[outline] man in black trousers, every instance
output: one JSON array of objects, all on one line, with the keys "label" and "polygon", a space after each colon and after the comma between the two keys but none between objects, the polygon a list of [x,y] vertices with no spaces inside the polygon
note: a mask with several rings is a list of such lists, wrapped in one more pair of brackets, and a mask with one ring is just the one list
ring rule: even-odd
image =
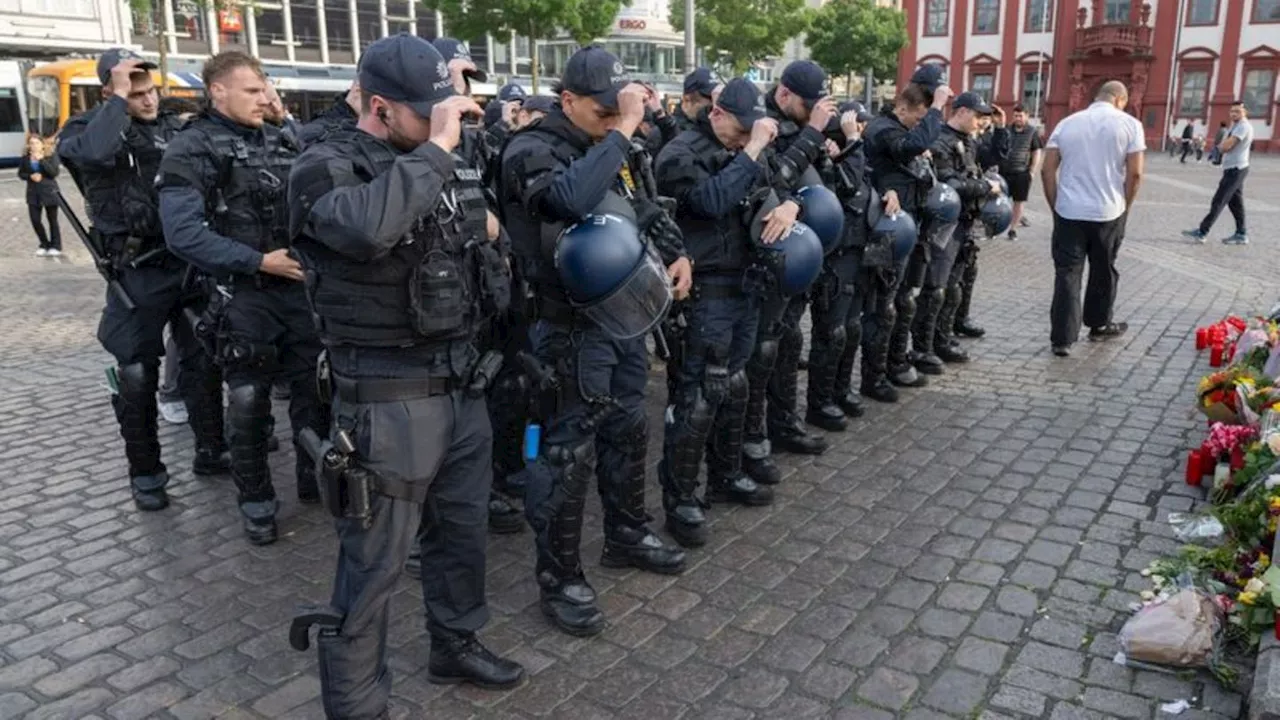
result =
[{"label": "man in black trousers", "polygon": [[[1104,82],[1091,106],[1064,119],[1048,139],[1042,177],[1045,196],[1055,215],[1051,243],[1055,272],[1055,284],[1051,310],[1051,341],[1054,355],[1068,357],[1083,324],[1090,326],[1089,340],[1107,340],[1124,334],[1128,324],[1112,322],[1112,313],[1119,276],[1114,264],[1124,233],[1128,212],[1136,198],[1143,174],[1145,145],[1143,128],[1137,119],[1123,112],[1128,100],[1127,88],[1119,81]],[[1086,258],[1089,263],[1089,277],[1081,313],[1080,289]]]}]

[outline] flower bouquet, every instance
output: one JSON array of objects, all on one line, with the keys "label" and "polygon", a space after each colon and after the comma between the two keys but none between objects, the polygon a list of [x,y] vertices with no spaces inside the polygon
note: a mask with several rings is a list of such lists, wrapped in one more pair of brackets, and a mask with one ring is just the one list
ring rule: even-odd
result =
[{"label": "flower bouquet", "polygon": [[1258,370],[1246,365],[1234,365],[1223,370],[1211,373],[1200,380],[1197,389],[1198,408],[1208,419],[1222,423],[1241,423],[1240,406],[1247,404],[1248,398],[1262,388],[1271,388],[1272,380]]}]

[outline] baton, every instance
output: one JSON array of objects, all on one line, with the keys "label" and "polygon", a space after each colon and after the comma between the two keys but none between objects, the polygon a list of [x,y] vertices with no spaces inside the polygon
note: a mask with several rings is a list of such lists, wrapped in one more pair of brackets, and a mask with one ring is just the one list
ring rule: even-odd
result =
[{"label": "baton", "polygon": [[136,310],[136,304],[115,275],[114,267],[110,261],[106,259],[103,250],[98,247],[91,234],[85,227],[69,204],[64,195],[59,191],[55,192],[58,206],[66,217],[74,232],[81,240],[92,259],[99,273],[106,281],[109,292],[115,295],[125,309],[131,311]]}]

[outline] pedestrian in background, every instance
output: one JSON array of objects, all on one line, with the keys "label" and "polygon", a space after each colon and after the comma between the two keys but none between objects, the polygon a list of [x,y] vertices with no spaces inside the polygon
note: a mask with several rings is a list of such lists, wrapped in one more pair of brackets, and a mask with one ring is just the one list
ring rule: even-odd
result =
[{"label": "pedestrian in background", "polygon": [[[46,145],[40,137],[33,135],[28,139],[26,151],[21,159],[18,170],[18,177],[26,183],[26,198],[31,223],[39,242],[39,247],[36,252],[36,256],[58,256],[62,255],[57,200],[59,189],[56,178],[60,170],[60,165],[51,147]],[[47,233],[42,220],[43,213],[49,226]]]},{"label": "pedestrian in background", "polygon": [[1023,215],[1024,207],[1028,198],[1034,175],[1039,169],[1043,154],[1043,144],[1038,127],[1030,123],[1024,107],[1017,104],[1013,109],[1012,118],[1012,125],[1009,131],[1009,152],[999,168],[1000,175],[1008,182],[1010,198],[1013,203],[1013,217],[1008,234],[1008,240],[1017,240],[1017,227],[1025,227],[1030,225]]},{"label": "pedestrian in background", "polygon": [[1104,82],[1090,107],[1068,117],[1055,128],[1047,143],[1042,175],[1045,196],[1055,215],[1051,243],[1055,272],[1055,284],[1051,310],[1051,341],[1054,354],[1065,358],[1078,338],[1082,321],[1080,287],[1086,260],[1089,264],[1089,277],[1083,304],[1083,324],[1090,326],[1089,340],[1106,340],[1124,334],[1128,324],[1111,321],[1119,274],[1114,264],[1124,234],[1127,215],[1135,200],[1143,176],[1145,144],[1143,128],[1138,120],[1124,112],[1128,98],[1127,88],[1119,81]]},{"label": "pedestrian in background", "polygon": [[1236,229],[1234,234],[1223,239],[1224,244],[1248,245],[1244,200],[1244,184],[1249,172],[1250,151],[1253,138],[1253,129],[1242,102],[1237,101],[1230,107],[1231,126],[1225,137],[1215,148],[1220,154],[1223,173],[1211,203],[1210,209],[1197,228],[1183,231],[1182,235],[1200,243],[1206,242],[1207,234],[1226,205],[1235,220]]}]

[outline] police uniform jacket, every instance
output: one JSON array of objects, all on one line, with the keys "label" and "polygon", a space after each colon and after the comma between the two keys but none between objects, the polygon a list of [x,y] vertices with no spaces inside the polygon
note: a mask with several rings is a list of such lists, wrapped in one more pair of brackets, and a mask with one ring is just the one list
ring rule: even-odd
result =
[{"label": "police uniform jacket", "polygon": [[347,93],[338,94],[330,107],[299,128],[297,134],[298,145],[302,149],[313,143],[321,140],[335,130],[354,128],[358,120],[357,113],[351,108],[346,99]]},{"label": "police uniform jacket", "polygon": [[[633,150],[631,140],[616,130],[595,144],[565,116],[557,105],[550,114],[513,134],[502,157],[498,194],[504,224],[509,232],[522,277],[532,286],[541,301],[566,302],[565,291],[554,265],[555,240],[563,227],[578,221],[593,211],[611,190],[630,195],[640,189],[629,171],[628,160]],[[657,243],[656,248],[668,264],[685,253],[681,243]]]},{"label": "police uniform jacket", "polygon": [[56,152],[81,189],[86,201],[86,209],[93,227],[105,236],[132,236],[159,243],[163,235],[154,183],[162,155],[183,124],[177,115],[165,113],[150,122],[132,119],[127,113],[127,104],[123,98],[114,96],[87,112],[70,120],[60,133]]},{"label": "police uniform jacket", "polygon": [[655,162],[655,173],[659,191],[677,201],[676,220],[699,275],[721,273],[739,275],[750,264],[751,254],[749,229],[744,212],[744,204],[763,173],[762,164],[742,152],[731,153],[724,148],[715,136],[707,116],[702,114],[693,129],[681,133],[664,148]]},{"label": "police uniform jacket", "polygon": [[908,129],[897,118],[891,107],[869,122],[864,132],[864,150],[874,184],[881,197],[891,190],[897,193],[902,209],[915,216],[929,187],[922,182],[924,160],[919,157],[937,140],[943,124],[942,113],[932,107],[914,128]]},{"label": "police uniform jacket", "polygon": [[155,183],[160,189],[161,212],[167,244],[175,254],[217,277],[257,276],[265,253],[288,247],[286,189],[289,171],[297,153],[284,139],[280,129],[267,123],[255,128],[240,125],[211,108],[192,120],[166,151]]},{"label": "police uniform jacket", "polygon": [[510,277],[486,235],[488,207],[482,191],[480,171],[429,141],[406,153],[361,129],[336,131],[304,152],[293,168],[289,182],[290,234],[307,270],[307,292],[319,333],[327,346],[401,348],[472,339],[479,323],[507,307]]},{"label": "police uniform jacket", "polygon": [[845,214],[844,236],[836,250],[845,250],[864,246],[869,235],[868,218],[871,202],[876,201],[869,166],[864,155],[864,141],[860,138],[846,144],[840,155],[835,158],[834,169],[835,181],[833,185],[834,191],[841,202]]},{"label": "police uniform jacket", "polygon": [[1012,134],[1007,127],[999,128],[993,126],[986,132],[978,136],[976,143],[976,155],[978,166],[984,170],[994,168],[998,169],[1009,162],[1013,151],[1012,144]]},{"label": "police uniform jacket", "polygon": [[948,183],[955,188],[962,201],[961,216],[963,220],[971,220],[977,215],[980,205],[991,193],[990,183],[983,176],[977,161],[977,139],[959,131],[949,125],[944,125],[938,138],[931,148],[935,170],[939,182]]}]

